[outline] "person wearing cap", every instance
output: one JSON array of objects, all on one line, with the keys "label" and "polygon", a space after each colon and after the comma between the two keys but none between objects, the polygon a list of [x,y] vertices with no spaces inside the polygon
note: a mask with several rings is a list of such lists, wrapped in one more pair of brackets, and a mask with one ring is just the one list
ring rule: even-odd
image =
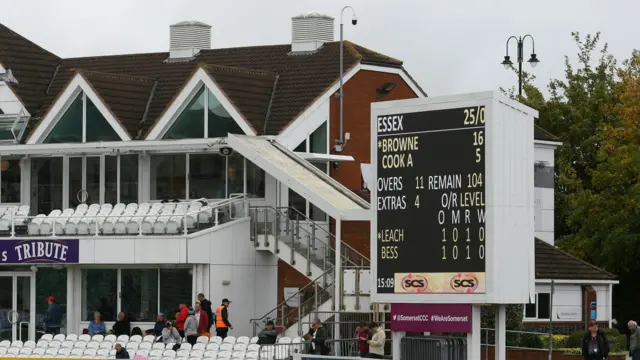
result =
[{"label": "person wearing cap", "polygon": [[228,307],[230,303],[229,299],[224,298],[221,305],[216,309],[216,315],[215,313],[216,321],[216,335],[223,339],[227,336],[229,329],[233,329],[232,325],[230,324],[228,312]]},{"label": "person wearing cap", "polygon": [[257,344],[260,345],[275,344],[277,339],[278,334],[273,321],[269,320],[266,324],[266,328],[258,334],[258,340]]},{"label": "person wearing cap", "polygon": [[189,315],[188,312],[189,308],[184,304],[179,304],[179,313],[175,316],[176,327],[181,337],[185,337],[184,329],[185,325],[185,323]]},{"label": "person wearing cap", "polygon": [[158,313],[157,318],[157,320],[154,326],[153,332],[156,337],[162,336],[162,332],[167,325],[167,322],[163,313]]},{"label": "person wearing cap", "polygon": [[609,343],[606,335],[603,331],[598,329],[598,325],[595,321],[591,320],[588,323],[588,331],[583,338],[582,349],[582,355],[585,360],[598,360],[607,359],[609,352]]},{"label": "person wearing cap", "polygon": [[184,328],[184,332],[187,342],[191,344],[192,346],[195,345],[198,337],[198,321],[195,316],[195,310],[192,308],[188,308],[188,317],[185,322]]},{"label": "person wearing cap", "polygon": [[44,321],[46,333],[55,335],[59,334],[62,318],[62,312],[61,308],[55,301],[55,297],[50,295],[47,299],[48,305],[47,313],[46,313]]},{"label": "person wearing cap", "polygon": [[638,325],[635,321],[631,320],[627,324],[629,331],[629,356],[633,360],[640,360],[640,328],[639,330]]},{"label": "person wearing cap", "polygon": [[[173,324],[169,321],[167,321],[166,326],[162,331],[162,342],[166,345],[172,343],[176,345],[173,347],[179,347],[181,343],[182,338]],[[176,350],[175,348],[172,350]]]},{"label": "person wearing cap", "polygon": [[198,300],[200,303],[201,309],[207,314],[207,318],[208,322],[207,332],[210,332],[214,321],[213,316],[212,308],[212,304],[211,301],[207,300],[202,292],[198,296]]}]

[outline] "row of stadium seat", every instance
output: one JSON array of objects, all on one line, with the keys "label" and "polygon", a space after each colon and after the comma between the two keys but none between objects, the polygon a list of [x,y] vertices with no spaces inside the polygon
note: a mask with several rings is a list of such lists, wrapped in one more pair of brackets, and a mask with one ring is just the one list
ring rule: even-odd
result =
[{"label": "row of stadium seat", "polygon": [[78,205],[75,209],[67,209],[63,211],[57,209],[52,211],[47,215],[41,213],[27,222],[27,231],[30,236],[41,235],[61,234],[74,235],[93,235],[97,234],[108,235],[115,234],[119,235],[130,234],[176,234],[182,229],[186,217],[187,229],[193,229],[197,223],[209,223],[214,215],[215,209],[198,201],[189,203],[133,203],[127,204],[119,203],[115,205],[107,204]]},{"label": "row of stadium seat", "polygon": [[29,205],[22,205],[20,206],[10,206],[0,207],[0,231],[6,231],[10,230],[12,214],[13,214],[13,221],[16,226],[21,226],[25,224],[27,220],[27,216],[29,215],[30,207]]}]

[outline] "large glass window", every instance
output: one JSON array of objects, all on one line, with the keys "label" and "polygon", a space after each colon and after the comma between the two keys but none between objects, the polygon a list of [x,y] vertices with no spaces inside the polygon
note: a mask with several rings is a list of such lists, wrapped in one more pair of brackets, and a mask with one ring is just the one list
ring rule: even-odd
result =
[{"label": "large glass window", "polygon": [[[106,119],[100,112],[92,101],[81,92],[58,121],[45,139],[43,143],[72,143],[85,142],[108,141],[120,141],[120,137]],[[83,108],[86,101],[86,118],[83,118]]]},{"label": "large glass window", "polygon": [[236,122],[212,92],[207,89],[203,86],[175,120],[163,137],[165,139],[205,138],[226,137],[228,133],[240,134],[244,133]]},{"label": "large glass window", "polygon": [[0,203],[20,203],[21,175],[21,160],[17,159],[2,159],[0,162]]},{"label": "large glass window", "polygon": [[160,285],[162,289],[160,296],[160,312],[164,313],[168,319],[175,319],[175,315],[178,311],[179,304],[186,304],[188,305],[193,303],[192,294],[192,275],[190,269],[160,269]]},{"label": "large glass window", "polygon": [[238,155],[228,156],[227,179],[227,194],[228,198],[232,194],[240,194],[244,193],[244,173],[245,161],[243,157]]},{"label": "large glass window", "polygon": [[50,158],[33,158],[31,161],[31,208],[32,214],[47,214],[54,209],[62,209],[63,177],[63,161],[62,157],[52,157]]},{"label": "large glass window", "polygon": [[118,156],[105,156],[105,203],[114,204],[118,203],[118,195],[117,190],[118,184]]},{"label": "large glass window", "polygon": [[67,269],[58,269],[47,267],[39,267],[36,273],[36,315],[38,324],[42,324],[48,309],[48,304],[46,300],[49,296],[53,296],[56,302],[61,308],[63,316],[62,317],[62,323],[63,333],[66,326],[66,318],[67,310],[66,306],[67,300]]},{"label": "large glass window", "polygon": [[124,312],[131,321],[155,321],[158,310],[158,293],[159,289],[158,282],[158,269],[123,269],[121,272],[121,306],[120,311]]},{"label": "large glass window", "polygon": [[89,321],[93,319],[93,314],[97,311],[101,313],[101,317],[103,321],[115,321],[117,313],[118,273],[116,269],[82,269],[83,291],[83,296],[82,303],[85,305],[83,309],[82,320]]},{"label": "large glass window", "polygon": [[226,186],[225,181],[226,157],[215,154],[191,154],[189,157],[189,199],[205,198],[212,199],[221,199],[226,198]]},{"label": "large glass window", "polygon": [[260,168],[256,165],[247,159],[246,161],[247,185],[246,193],[247,193],[249,197],[261,198],[265,198],[265,172]]},{"label": "large glass window", "polygon": [[244,133],[239,126],[211,91],[207,90],[208,96],[208,138],[225,137],[230,133],[235,134],[244,134]]},{"label": "large glass window", "polygon": [[[121,155],[117,156],[105,156],[105,202],[113,204],[118,203],[136,203],[138,200],[138,155]],[[118,178],[119,177],[120,185],[118,188]],[[118,169],[118,157],[120,166]]]},{"label": "large glass window", "polygon": [[183,154],[175,155],[156,155],[151,157],[151,179],[152,185],[150,190],[152,200],[185,199],[186,191],[186,156]]},{"label": "large glass window", "polygon": [[328,153],[327,132],[327,122],[324,122],[321,126],[314,131],[309,138],[309,142],[310,146],[309,152],[314,153],[320,153],[324,154]]}]

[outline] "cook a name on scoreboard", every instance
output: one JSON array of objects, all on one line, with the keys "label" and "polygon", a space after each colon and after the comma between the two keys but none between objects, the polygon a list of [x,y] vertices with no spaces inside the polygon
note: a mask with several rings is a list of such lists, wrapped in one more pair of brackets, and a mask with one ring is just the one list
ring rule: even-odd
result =
[{"label": "cook a name on scoreboard", "polygon": [[465,273],[395,273],[394,288],[394,293],[439,293],[443,294],[460,293],[486,293],[486,287],[485,272],[467,272]]}]

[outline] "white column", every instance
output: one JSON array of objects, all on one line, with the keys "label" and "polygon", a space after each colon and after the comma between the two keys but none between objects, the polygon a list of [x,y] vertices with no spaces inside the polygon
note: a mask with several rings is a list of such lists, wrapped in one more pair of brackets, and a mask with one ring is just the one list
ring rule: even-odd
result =
[{"label": "white column", "polygon": [[342,271],[341,266],[341,219],[339,214],[335,219],[336,226],[335,227],[335,267],[334,292],[335,300],[334,302],[336,305],[334,338],[338,339],[341,338],[339,330],[340,330],[340,312],[342,308],[341,297],[341,275]]},{"label": "white column", "polygon": [[495,305],[496,310],[495,313],[495,360],[506,360],[506,307],[503,303],[499,305]]},{"label": "white column", "polygon": [[[29,287],[28,291],[29,297],[30,311],[30,315],[28,327],[28,336],[29,340],[35,340],[36,334],[36,279],[37,267],[35,271],[32,270],[32,275],[30,279]],[[22,331],[22,329],[19,330]]]},{"label": "white column", "polygon": [[66,266],[67,278],[67,288],[66,295],[67,293],[66,312],[66,322],[65,329],[61,329],[61,333],[72,334],[77,333],[76,329],[76,325],[78,321],[75,316],[76,310],[76,306],[74,306],[74,302],[75,298],[74,294],[75,276],[75,269],[71,266]]},{"label": "white column", "polygon": [[472,332],[467,334],[467,360],[481,360],[481,308],[478,306],[472,306]]},{"label": "white column", "polygon": [[613,308],[612,300],[613,284],[609,284],[608,301],[608,316],[609,328],[613,327],[612,326],[612,317],[613,319],[612,312],[612,306]]},{"label": "white column", "polygon": [[406,334],[406,332],[393,331],[391,332],[392,348],[392,359],[401,359],[401,340]]}]

